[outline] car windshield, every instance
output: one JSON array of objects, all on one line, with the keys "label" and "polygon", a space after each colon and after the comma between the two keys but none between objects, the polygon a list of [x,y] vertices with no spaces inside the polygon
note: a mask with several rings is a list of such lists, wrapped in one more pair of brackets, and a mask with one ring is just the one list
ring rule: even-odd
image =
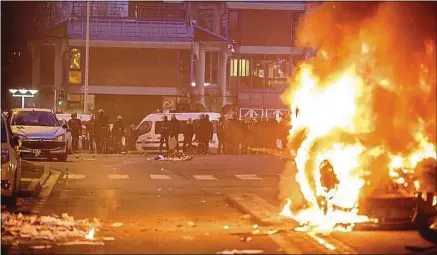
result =
[{"label": "car windshield", "polygon": [[1,141],[2,143],[6,143],[7,141],[6,130],[5,125],[3,120],[1,120]]},{"label": "car windshield", "polygon": [[11,125],[33,126],[59,126],[59,123],[55,117],[53,113],[44,111],[22,111],[15,113],[13,116]]}]

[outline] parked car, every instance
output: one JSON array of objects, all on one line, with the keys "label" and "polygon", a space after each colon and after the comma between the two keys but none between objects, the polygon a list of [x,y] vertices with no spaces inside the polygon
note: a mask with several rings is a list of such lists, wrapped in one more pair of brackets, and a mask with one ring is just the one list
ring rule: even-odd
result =
[{"label": "parked car", "polygon": [[17,109],[12,109],[8,115],[8,123],[10,124],[13,134],[20,137],[20,149],[22,158],[45,158],[49,159],[56,158],[60,161],[66,161],[68,156],[67,147],[67,142],[66,138],[67,134],[67,125],[61,125],[53,111],[49,109],[33,108],[21,108]]},{"label": "parked car", "polygon": [[4,114],[1,114],[1,195],[3,199],[7,197],[15,200],[20,189],[21,185],[21,159],[19,151],[19,138],[13,135],[13,134]]}]

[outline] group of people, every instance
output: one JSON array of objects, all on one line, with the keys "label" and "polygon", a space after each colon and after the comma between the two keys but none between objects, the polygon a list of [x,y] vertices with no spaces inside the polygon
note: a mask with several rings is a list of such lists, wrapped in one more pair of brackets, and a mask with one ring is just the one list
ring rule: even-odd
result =
[{"label": "group of people", "polygon": [[[210,120],[208,114],[202,114],[198,120],[193,121],[190,117],[187,122],[182,125],[181,121],[177,120],[176,115],[172,115],[171,120],[168,120],[167,116],[164,115],[162,125],[159,132],[160,136],[160,144],[159,149],[161,153],[165,144],[166,151],[172,150],[177,151],[180,150],[178,138],[179,134],[183,134],[183,144],[182,149],[184,152],[188,152],[192,153],[196,151],[201,154],[208,154],[209,147],[209,143],[213,138],[214,129],[213,124]],[[196,149],[193,145],[193,141],[198,141],[198,146]],[[175,144],[174,148],[170,148],[169,141],[171,141]]]},{"label": "group of people", "polygon": [[[126,152],[132,140],[136,140],[134,132],[131,127],[126,127],[121,116],[118,116],[116,121],[113,125],[111,130],[109,123],[109,119],[101,108],[96,115],[92,114],[90,120],[84,123],[79,119],[77,117],[77,113],[73,113],[70,120],[68,122],[68,127],[72,136],[72,151],[75,152],[79,150],[79,140],[81,136],[85,138],[82,141],[82,149],[89,149],[93,153],[97,152],[98,154],[117,153]],[[82,129],[84,125],[85,130]]]},{"label": "group of people", "polygon": [[[191,153],[208,154],[209,148],[209,142],[213,140],[213,135],[216,131],[218,140],[218,154],[237,154],[260,153],[265,153],[270,149],[274,150],[278,148],[277,141],[280,140],[282,144],[282,148],[286,148],[287,139],[291,126],[290,117],[284,115],[279,122],[273,116],[270,118],[238,120],[235,115],[229,118],[222,114],[217,123],[212,122],[207,114],[202,114],[198,120],[194,120],[190,119],[186,122],[179,121],[174,114],[169,121],[166,115],[163,117],[162,126],[158,128],[160,136],[160,144],[159,149],[161,153],[164,147],[168,152],[169,148],[169,141],[173,140],[174,148],[169,149],[179,151],[179,143],[183,143],[182,150],[185,152]],[[179,133],[183,135],[183,141],[178,140]],[[192,146],[197,140],[198,146]]]},{"label": "group of people", "polygon": [[[291,126],[290,116],[286,115],[281,116],[279,123],[274,116],[267,118],[247,118],[241,121],[234,115],[227,117],[222,113],[218,121],[211,121],[207,114],[202,114],[199,119],[194,120],[190,118],[188,121],[179,121],[174,114],[170,120],[165,115],[160,125],[156,127],[157,131],[160,135],[160,142],[159,149],[161,153],[165,147],[165,151],[181,151],[188,153],[208,154],[209,150],[209,145],[213,140],[213,135],[216,131],[218,140],[218,154],[237,154],[260,153],[267,153],[278,148],[277,141],[281,141],[282,146],[278,146],[285,149],[287,144],[287,139]],[[102,109],[95,115],[91,115],[91,119],[83,124],[78,118],[76,112],[72,114],[68,124],[72,137],[73,142],[72,146],[73,152],[79,149],[78,143],[80,135],[86,138],[82,142],[82,149],[88,149],[93,153],[123,153],[130,149],[135,149],[135,142],[137,138],[137,133],[134,125],[126,126],[123,121],[122,117],[119,115],[111,130],[108,118]],[[179,134],[183,134],[183,140],[179,141]],[[85,126],[85,132],[82,131],[82,126]],[[192,145],[197,141],[197,146]]]},{"label": "group of people", "polygon": [[273,115],[269,119],[265,118],[258,119],[254,118],[247,118],[243,120],[238,120],[235,115],[227,119],[223,114],[220,118],[218,125],[217,134],[219,142],[218,145],[218,154],[237,154],[260,153],[267,153],[268,150],[273,150],[278,148],[277,141],[281,141],[282,148],[286,148],[288,134],[291,128],[290,116],[286,115],[281,116],[279,123]]}]

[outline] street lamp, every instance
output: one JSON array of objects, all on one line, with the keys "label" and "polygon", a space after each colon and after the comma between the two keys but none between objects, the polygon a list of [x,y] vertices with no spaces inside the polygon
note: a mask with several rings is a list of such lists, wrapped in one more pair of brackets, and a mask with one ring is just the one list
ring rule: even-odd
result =
[{"label": "street lamp", "polygon": [[86,43],[85,70],[85,75],[84,94],[84,114],[88,114],[88,96],[89,76],[89,40],[90,12],[90,3],[88,0],[86,3]]},{"label": "street lamp", "polygon": [[27,89],[9,89],[9,91],[12,95],[14,97],[21,97],[21,108],[24,108],[24,98],[28,97],[29,98],[33,98],[36,93],[37,95],[38,91],[39,90]]}]

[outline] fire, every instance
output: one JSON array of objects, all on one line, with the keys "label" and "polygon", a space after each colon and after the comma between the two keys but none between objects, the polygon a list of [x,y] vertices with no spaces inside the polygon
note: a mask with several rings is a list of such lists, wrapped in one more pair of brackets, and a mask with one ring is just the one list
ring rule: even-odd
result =
[{"label": "fire", "polygon": [[89,232],[85,235],[85,238],[88,240],[93,240],[94,238],[95,233],[95,229],[92,227]]},{"label": "fire", "polygon": [[[406,187],[419,188],[421,184],[416,180],[410,178],[417,164],[425,158],[436,157],[435,137],[431,136],[435,129],[435,106],[436,82],[431,73],[434,64],[430,57],[435,59],[434,40],[425,39],[422,46],[422,54],[418,57],[420,64],[408,66],[408,74],[403,71],[406,66],[400,66],[396,56],[387,54],[388,49],[398,41],[389,36],[397,36],[396,32],[387,32],[378,39],[374,36],[381,33],[379,23],[393,22],[394,11],[387,7],[397,5],[382,4],[373,12],[375,23],[366,20],[359,28],[360,34],[353,34],[353,25],[340,26],[334,22],[336,18],[335,14],[328,15],[327,12],[335,12],[330,3],[325,3],[308,14],[298,35],[298,40],[302,44],[318,47],[318,53],[295,68],[295,73],[290,82],[290,88],[283,97],[290,106],[292,114],[292,127],[289,137],[295,156],[296,177],[304,203],[294,205],[293,194],[286,199],[280,215],[292,218],[302,224],[301,230],[331,231],[336,230],[350,231],[357,223],[377,221],[359,213],[359,204],[370,178],[386,176],[399,185]],[[330,24],[333,30],[330,34],[318,35],[311,32],[317,26],[329,28]],[[340,45],[335,36],[335,31],[343,40]]]},{"label": "fire", "polygon": [[[295,160],[298,172],[296,177],[300,185],[303,196],[310,204],[309,208],[302,211],[295,215],[290,211],[291,199],[288,200],[280,214],[284,216],[291,217],[302,223],[311,225],[319,230],[330,230],[340,223],[345,224],[367,221],[367,217],[358,215],[357,204],[359,197],[360,190],[364,183],[360,176],[361,172],[359,157],[365,149],[358,141],[350,144],[342,143],[335,143],[319,150],[313,155],[311,151],[320,139],[332,134],[340,136],[340,132],[351,133],[366,129],[367,122],[355,123],[357,113],[362,111],[358,108],[357,99],[366,91],[362,79],[357,75],[355,66],[348,67],[345,72],[335,76],[326,86],[319,86],[319,81],[313,73],[310,65],[303,65],[298,77],[299,87],[291,101],[294,105],[292,111],[300,110],[298,116],[294,116],[291,137],[296,136],[302,129],[306,129],[306,138],[299,147]],[[322,177],[319,166],[326,159],[332,164],[338,184],[335,189],[327,189],[322,182]],[[324,213],[318,198],[325,198],[323,206],[327,207]],[[308,164],[315,158],[312,168],[308,169]],[[340,207],[348,211],[337,210],[333,207]],[[308,178],[308,170],[313,178]]]}]

